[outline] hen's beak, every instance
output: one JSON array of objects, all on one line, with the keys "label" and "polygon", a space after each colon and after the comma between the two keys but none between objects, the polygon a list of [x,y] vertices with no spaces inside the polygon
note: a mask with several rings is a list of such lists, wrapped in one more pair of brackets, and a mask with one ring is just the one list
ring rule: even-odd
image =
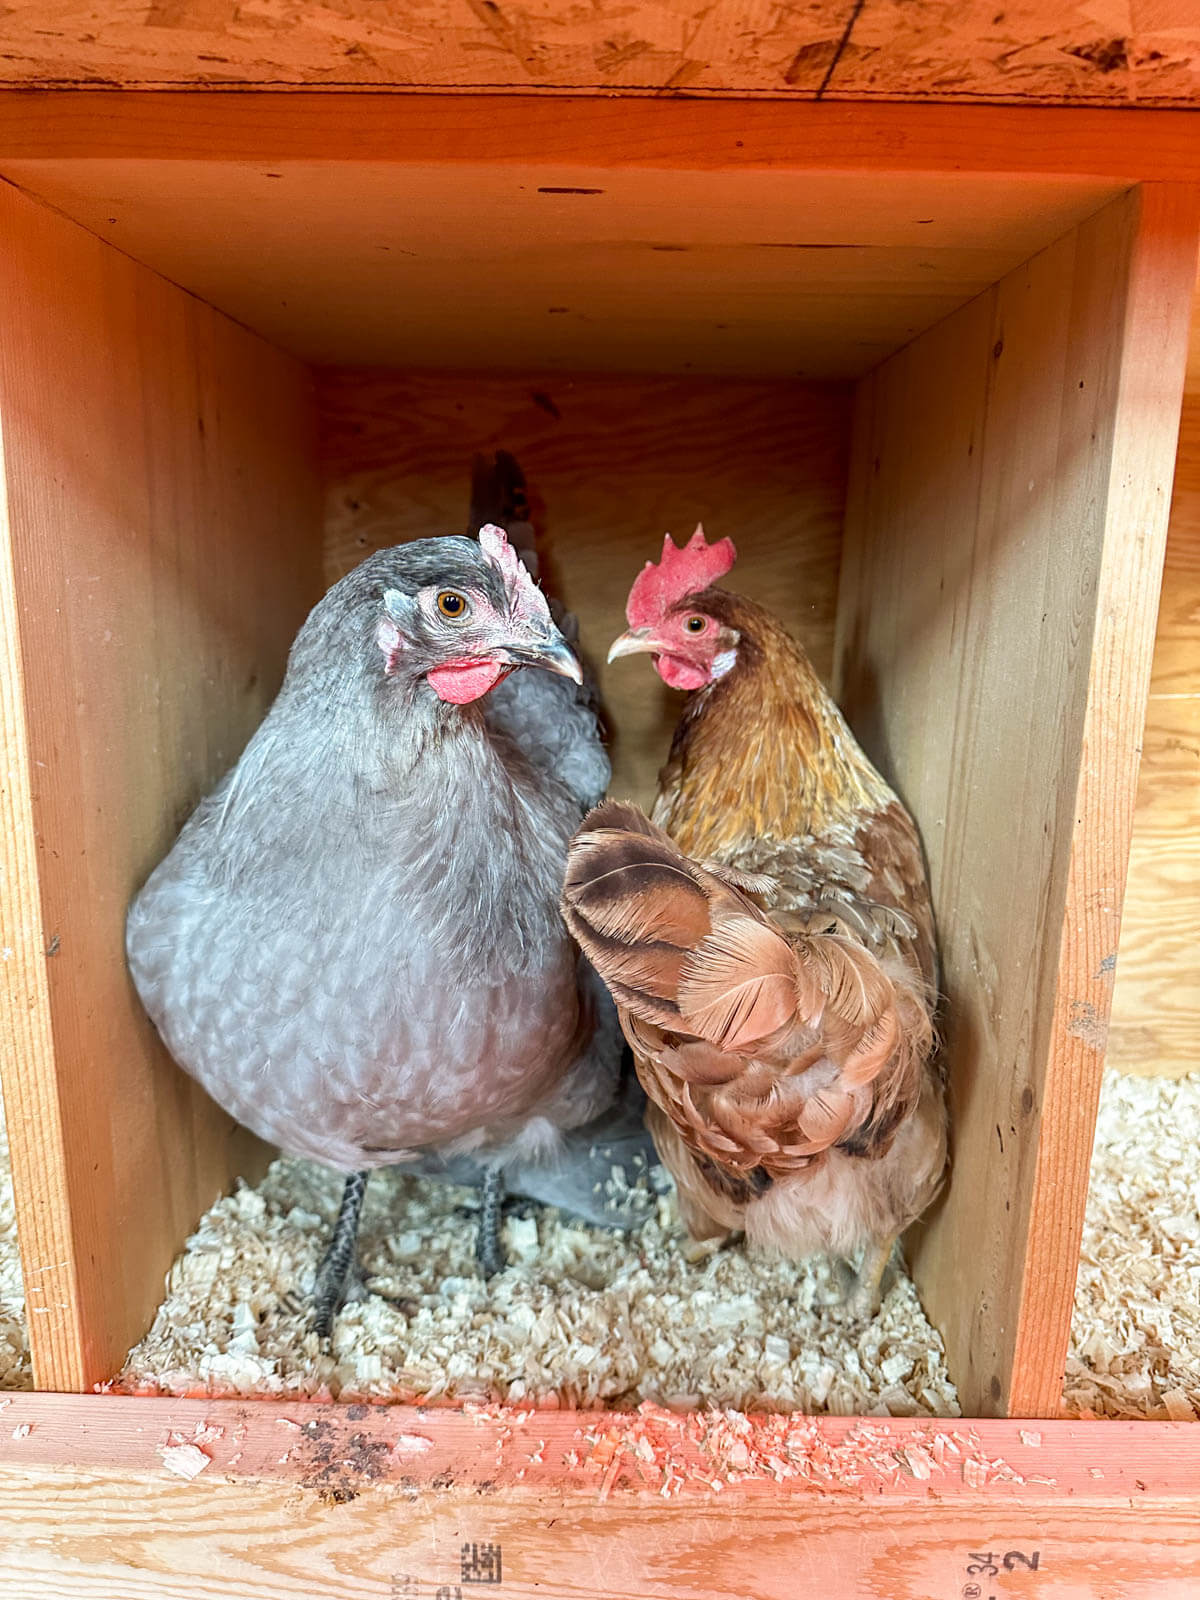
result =
[{"label": "hen's beak", "polygon": [[582,668],[574,653],[564,639],[556,633],[553,637],[535,643],[506,646],[503,653],[505,658],[516,666],[539,667],[552,673],[569,678],[578,685],[582,685],[583,679]]},{"label": "hen's beak", "polygon": [[610,647],[607,658],[608,664],[620,657],[643,652],[650,652],[656,649],[651,637],[653,631],[650,627],[633,628],[619,636]]}]

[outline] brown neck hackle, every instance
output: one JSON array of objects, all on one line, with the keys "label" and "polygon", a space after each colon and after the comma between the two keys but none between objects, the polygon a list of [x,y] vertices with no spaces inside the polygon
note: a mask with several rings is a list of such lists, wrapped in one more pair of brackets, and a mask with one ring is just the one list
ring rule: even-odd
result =
[{"label": "brown neck hackle", "polygon": [[736,663],[726,676],[690,698],[676,733],[655,817],[687,854],[720,859],[750,838],[793,838],[823,834],[854,813],[886,806],[893,795],[861,750],[804,651],[767,610],[748,600],[717,589],[696,597],[695,605],[739,635]]}]

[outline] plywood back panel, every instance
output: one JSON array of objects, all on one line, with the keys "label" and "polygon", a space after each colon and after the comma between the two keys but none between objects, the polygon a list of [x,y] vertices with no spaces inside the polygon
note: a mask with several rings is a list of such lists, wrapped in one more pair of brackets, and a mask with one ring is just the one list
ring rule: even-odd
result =
[{"label": "plywood back panel", "polygon": [[774,0],[747,0],[698,8],[687,0],[595,0],[587,6],[499,5],[487,0],[400,0],[362,7],[335,0],[283,0],[257,9],[222,0],[186,4],[139,0],[101,6],[82,0],[8,0],[0,81],[14,85],[235,86],[465,89],[712,94],[1030,102],[1184,104],[1200,99],[1200,24],[1186,0],[1136,6],[1081,0],[1027,0],[1006,8],[977,0],[952,7],[934,0],[807,0],[803,6],[781,6]]},{"label": "plywood back panel", "polygon": [[7,188],[0,189],[0,419],[4,524],[0,589],[4,611],[3,709],[6,768],[0,840],[5,987],[3,1078],[36,1382],[42,1387],[78,1390],[110,1375],[153,1314],[167,1269],[188,1229],[236,1173],[255,1169],[261,1155],[167,1058],[135,997],[123,963],[124,908],[195,803],[235,757],[275,691],[292,634],[321,585],[310,383],[305,369],[62,218]]},{"label": "plywood back panel", "polygon": [[1195,194],[1150,188],[1115,202],[882,367],[860,387],[836,646],[841,693],[853,723],[918,815],[929,857],[942,943],[954,1164],[949,1191],[915,1242],[915,1267],[929,1313],[941,1329],[966,1412],[1054,1413],[1058,1406],[1111,988],[1184,368],[1188,306],[1197,263]]},{"label": "plywood back panel", "polygon": [[[1200,376],[1198,372],[1185,393],[1151,682],[1142,741],[1141,763],[1109,1037],[1108,1063],[1123,1071],[1177,1076],[1200,1069],[1200,960],[1195,949],[1200,920]],[[1200,299],[1192,330],[1196,357],[1200,361]]]},{"label": "plywood back panel", "polygon": [[731,534],[739,548],[738,585],[788,618],[826,674],[831,666],[850,398],[846,387],[527,375],[506,377],[393,374],[339,369],[322,374],[321,393],[327,496],[327,578],[332,582],[375,547],[431,534],[463,531],[467,515],[472,454],[509,448],[521,463],[537,502],[549,584],[581,619],[583,645],[597,669],[613,729],[614,793],[650,801],[683,698],[663,687],[644,659],[603,665],[609,643],[625,628],[624,605],[630,584],[647,559],[658,559],[665,531],[681,540],[702,519],[711,538]]}]

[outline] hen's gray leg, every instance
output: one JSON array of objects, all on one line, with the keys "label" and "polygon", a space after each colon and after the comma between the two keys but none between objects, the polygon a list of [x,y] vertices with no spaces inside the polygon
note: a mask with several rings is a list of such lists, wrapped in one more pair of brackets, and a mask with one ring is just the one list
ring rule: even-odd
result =
[{"label": "hen's gray leg", "polygon": [[504,1179],[500,1167],[488,1166],[484,1172],[481,1184],[479,1217],[476,1244],[476,1256],[481,1272],[486,1280],[507,1266],[500,1239],[500,1231],[504,1193]]},{"label": "hen's gray leg", "polygon": [[359,1223],[368,1177],[366,1170],[347,1176],[339,1211],[331,1239],[317,1273],[314,1295],[314,1330],[323,1341],[331,1336],[333,1320],[344,1300],[347,1282],[356,1256],[356,1245]]}]

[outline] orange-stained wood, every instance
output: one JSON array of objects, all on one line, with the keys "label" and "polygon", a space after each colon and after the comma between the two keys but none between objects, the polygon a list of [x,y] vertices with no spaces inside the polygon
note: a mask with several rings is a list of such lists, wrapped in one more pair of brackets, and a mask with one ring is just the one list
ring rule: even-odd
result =
[{"label": "orange-stained wood", "polygon": [[578,164],[613,169],[933,173],[1050,174],[1186,181],[1200,180],[1200,146],[1188,111],[1122,111],[1023,107],[570,97],[298,92],[284,96],[252,91],[235,94],[52,90],[0,93],[0,160],[168,161],[390,163]]},{"label": "orange-stained wood", "polygon": [[[56,1600],[160,1600],[164,1594],[234,1600],[261,1593],[277,1600],[383,1600],[495,1594],[507,1600],[712,1600],[733,1594],[785,1600],[814,1591],[831,1600],[917,1600],[966,1594],[1058,1597],[1102,1594],[1137,1600],[1191,1594],[1200,1580],[1200,1428],[1168,1423],[964,1422],[784,1418],[793,1439],[777,1482],[761,1448],[761,1422],[746,1435],[742,1472],[687,1438],[683,1420],[512,1411],[494,1420],[450,1411],[255,1402],[60,1397],[15,1395],[0,1419],[0,1579],[14,1596],[36,1592]],[[167,1469],[161,1452],[190,1444],[180,1464],[203,1469],[191,1482]],[[663,1457],[675,1462],[683,1482],[669,1498],[661,1494]],[[499,1583],[475,1588],[470,1578],[497,1574]]]},{"label": "orange-stained wood", "polygon": [[881,368],[862,387],[851,471],[837,651],[844,701],[855,728],[916,815],[929,856],[944,964],[953,1157],[950,1190],[921,1231],[913,1264],[931,1318],[942,1329],[965,1411],[1054,1415],[1059,1404],[1118,931],[1187,342],[1187,319],[1196,266],[1196,192],[1152,185],[1111,205]]},{"label": "orange-stained wood", "polygon": [[263,1154],[169,1062],[130,987],[123,956],[124,908],[195,803],[237,755],[273,695],[293,633],[320,587],[319,509],[310,382],[303,368],[44,207],[0,188],[0,599],[4,615],[3,730],[8,774],[0,800],[0,921],[5,949],[2,1072],[35,1375],[40,1388],[80,1389],[111,1375],[153,1315],[170,1262],[196,1219],[239,1172],[257,1172]]}]

